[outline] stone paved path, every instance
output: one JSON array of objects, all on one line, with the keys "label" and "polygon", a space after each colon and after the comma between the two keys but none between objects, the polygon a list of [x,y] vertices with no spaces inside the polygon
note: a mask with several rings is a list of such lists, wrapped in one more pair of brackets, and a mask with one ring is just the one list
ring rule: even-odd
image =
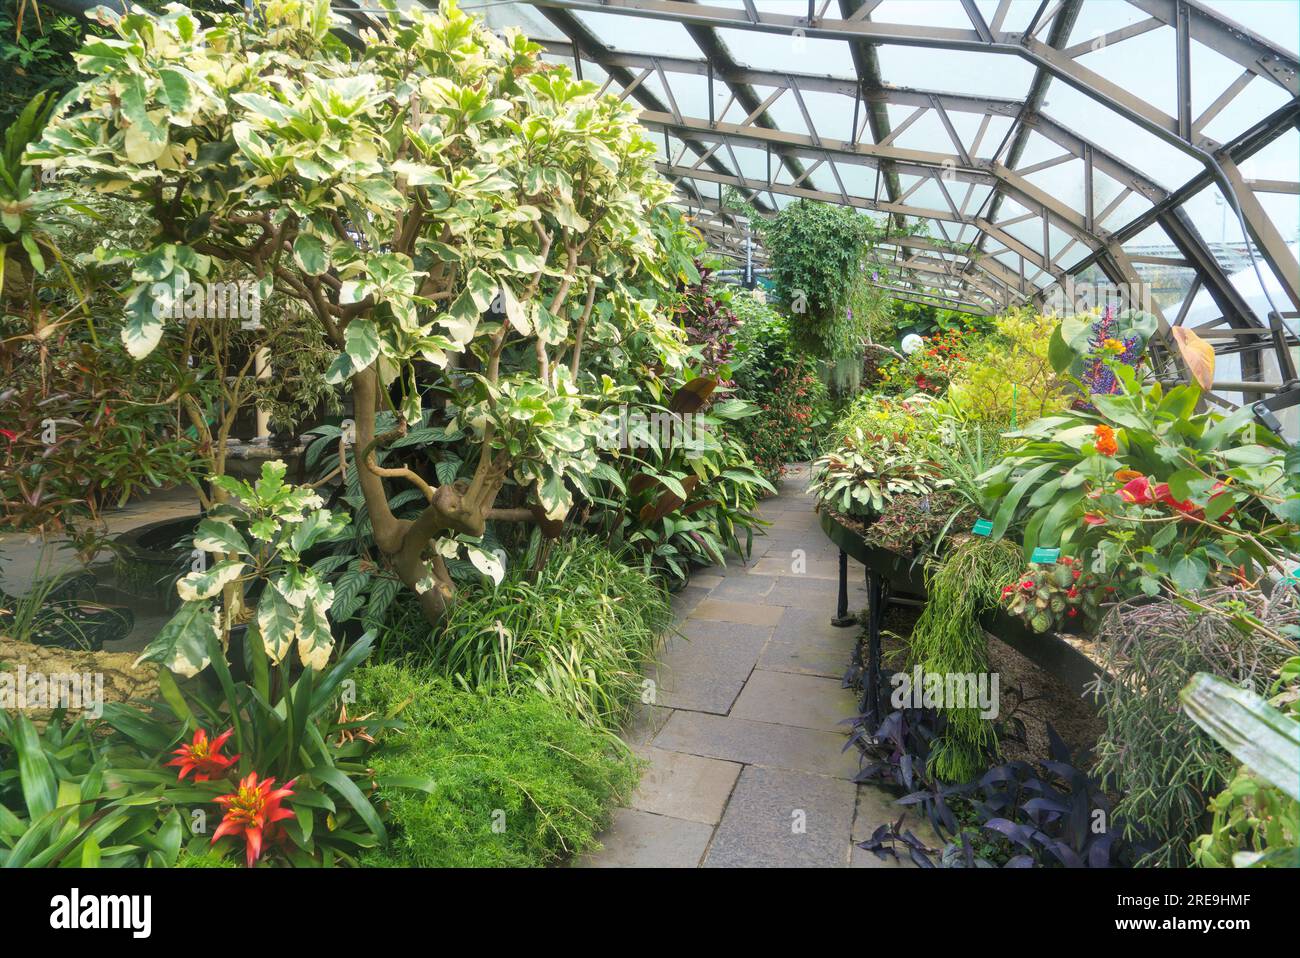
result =
[{"label": "stone paved path", "polygon": [[[900,814],[885,791],[851,782],[858,767],[857,750],[843,751],[848,729],[843,720],[855,715],[855,696],[840,686],[858,629],[831,627],[837,584],[838,552],[821,530],[806,491],[807,467],[795,467],[781,485],[780,494],[759,507],[771,524],[756,542],[750,561],[700,571],[674,599],[679,635],[667,643],[656,671],[657,704],[645,707],[624,737],[649,764],[629,807],[615,810],[613,825],[602,837],[604,848],[576,862],[583,867],[733,867],[738,866],[895,867],[852,845]],[[850,609],[855,612],[865,604],[862,566],[850,563]],[[912,824],[924,840],[930,835]]]}]

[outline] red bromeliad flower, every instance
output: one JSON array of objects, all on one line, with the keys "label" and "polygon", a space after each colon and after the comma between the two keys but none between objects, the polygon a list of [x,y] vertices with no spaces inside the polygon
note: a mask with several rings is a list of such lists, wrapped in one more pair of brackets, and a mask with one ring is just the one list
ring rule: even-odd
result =
[{"label": "red bromeliad flower", "polygon": [[214,799],[226,809],[222,822],[213,835],[212,844],[227,835],[243,835],[246,843],[246,863],[251,868],[262,852],[264,839],[275,840],[278,830],[277,822],[294,816],[294,812],[280,803],[293,794],[292,787],[297,780],[289,782],[284,788],[272,790],[276,779],[272,778],[258,782],[258,773],[252,772],[241,780],[237,792]]},{"label": "red bromeliad flower", "polygon": [[177,748],[173,752],[177,757],[165,764],[179,767],[178,781],[182,779],[193,770],[195,782],[204,782],[216,777],[221,777],[239,759],[239,755],[225,756],[220,753],[223,746],[233,733],[233,727],[209,742],[207,731],[199,727],[195,732],[191,743]]}]

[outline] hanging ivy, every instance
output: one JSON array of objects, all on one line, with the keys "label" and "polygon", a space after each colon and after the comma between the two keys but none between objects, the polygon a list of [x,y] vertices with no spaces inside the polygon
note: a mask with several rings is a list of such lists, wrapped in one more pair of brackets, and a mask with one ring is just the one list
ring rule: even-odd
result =
[{"label": "hanging ivy", "polygon": [[776,296],[793,317],[795,335],[803,348],[823,358],[835,360],[858,355],[867,317],[870,277],[863,264],[881,229],[873,221],[850,207],[801,200],[794,202],[762,225],[763,241],[769,255]]}]

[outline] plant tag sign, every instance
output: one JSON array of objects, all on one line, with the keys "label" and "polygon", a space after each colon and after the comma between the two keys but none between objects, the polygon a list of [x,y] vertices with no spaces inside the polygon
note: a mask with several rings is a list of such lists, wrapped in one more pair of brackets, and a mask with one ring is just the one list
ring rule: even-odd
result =
[{"label": "plant tag sign", "polygon": [[1058,561],[1060,554],[1060,548],[1052,548],[1036,547],[1031,555],[1030,560],[1032,563],[1053,564]]},{"label": "plant tag sign", "polygon": [[981,519],[976,521],[972,528],[972,534],[979,536],[989,536],[993,527],[992,521],[988,519]]}]

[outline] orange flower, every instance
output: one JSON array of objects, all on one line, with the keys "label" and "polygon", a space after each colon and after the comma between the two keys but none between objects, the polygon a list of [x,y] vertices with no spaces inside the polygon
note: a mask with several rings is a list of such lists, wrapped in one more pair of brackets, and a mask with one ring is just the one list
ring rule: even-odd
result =
[{"label": "orange flower", "polygon": [[195,732],[191,743],[175,749],[173,753],[178,756],[165,765],[179,767],[178,780],[182,780],[193,770],[195,782],[203,782],[223,775],[239,759],[239,755],[225,756],[220,753],[223,746],[233,733],[231,728],[209,742],[208,733],[200,727]]},{"label": "orange flower", "polygon": [[264,839],[274,839],[278,830],[277,822],[295,816],[293,811],[281,805],[282,800],[293,794],[292,787],[296,782],[292,781],[282,788],[272,791],[275,779],[265,779],[259,783],[257,772],[252,772],[239,783],[239,789],[234,793],[216,798],[215,802],[227,808],[222,822],[213,835],[212,844],[227,835],[243,835],[246,843],[246,863],[251,868],[262,852]]},{"label": "orange flower", "polygon": [[1119,470],[1114,474],[1114,478],[1123,485],[1135,479],[1143,478],[1143,473],[1135,470],[1125,468]]},{"label": "orange flower", "polygon": [[1098,453],[1105,456],[1113,456],[1119,451],[1114,431],[1109,425],[1099,424],[1095,429],[1095,448]]}]

